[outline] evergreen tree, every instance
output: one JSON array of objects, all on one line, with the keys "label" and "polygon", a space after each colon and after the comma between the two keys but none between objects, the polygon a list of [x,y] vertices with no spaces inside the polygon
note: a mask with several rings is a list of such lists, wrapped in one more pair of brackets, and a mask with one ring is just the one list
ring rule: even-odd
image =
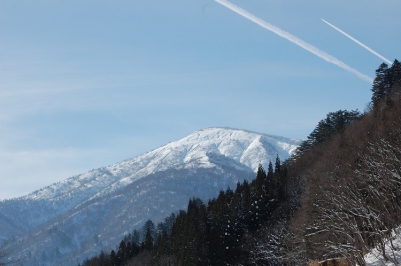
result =
[{"label": "evergreen tree", "polygon": [[278,174],[280,174],[281,170],[281,162],[279,157],[278,154],[277,154],[275,162],[275,172],[276,176]]},{"label": "evergreen tree", "polygon": [[285,201],[285,191],[287,179],[287,175],[288,171],[286,166],[285,164],[281,166],[279,174],[279,183],[278,192],[277,203]]},{"label": "evergreen tree", "polygon": [[151,235],[152,239],[155,239],[155,226],[153,222],[149,218],[145,223],[142,228],[142,242],[145,242],[146,236],[146,235],[148,232],[149,231]]},{"label": "evergreen tree", "polygon": [[238,254],[236,254],[236,245],[239,245],[236,241],[237,237],[233,231],[233,226],[230,219],[230,199],[234,198],[234,193],[229,189],[225,194],[222,190],[216,200],[215,200],[208,206],[210,219],[211,219],[210,229],[207,240],[209,248],[209,265],[231,265]]},{"label": "evergreen tree", "polygon": [[168,257],[172,255],[171,248],[171,244],[169,240],[169,238],[165,230],[158,236],[158,238],[155,243],[153,251],[154,251],[154,263],[157,265],[166,265],[161,262],[162,257],[163,258]]},{"label": "evergreen tree", "polygon": [[152,250],[153,248],[153,240],[154,242],[152,235],[151,228],[147,227],[146,230],[144,241],[142,242],[141,249],[144,250],[142,249],[148,250]]},{"label": "evergreen tree", "polygon": [[266,182],[266,177],[267,179],[266,173],[261,164],[259,164],[256,179],[254,180],[255,188],[255,193],[257,198],[259,198],[265,194],[266,190],[266,186],[265,188]]},{"label": "evergreen tree", "polygon": [[269,198],[270,198],[273,192],[274,173],[273,166],[272,162],[270,161],[268,166],[268,170],[266,178],[266,193]]},{"label": "evergreen tree", "polygon": [[140,234],[139,231],[138,231],[135,229],[132,234],[131,237],[131,242],[137,244],[138,246],[141,242],[140,238]]},{"label": "evergreen tree", "polygon": [[120,262],[114,250],[112,250],[110,254],[110,265],[113,266],[119,266],[120,264]]},{"label": "evergreen tree", "polygon": [[266,182],[267,178],[266,173],[263,168],[261,163],[258,168],[256,179],[253,182],[252,199],[251,206],[251,213],[253,220],[250,226],[253,229],[257,228],[260,225],[261,221],[266,219],[266,210],[268,202],[266,186]]},{"label": "evergreen tree", "polygon": [[376,76],[373,82],[372,91],[372,102],[373,106],[377,106],[381,99],[385,99],[384,98],[388,91],[389,87],[389,80],[388,73],[389,75],[388,65],[384,63],[382,63],[376,71]]},{"label": "evergreen tree", "polygon": [[172,230],[170,237],[172,254],[174,254],[175,257],[179,257],[186,244],[184,239],[185,239],[184,233],[182,229],[184,228],[186,219],[186,211],[182,210],[180,210],[173,225]]},{"label": "evergreen tree", "polygon": [[396,59],[395,59],[391,67],[391,74],[393,77],[393,83],[400,81],[401,77],[401,63]]},{"label": "evergreen tree", "polygon": [[389,78],[391,86],[390,90],[390,94],[391,93],[395,92],[393,91],[395,87],[400,87],[401,85],[401,63],[396,59],[395,59],[390,69],[389,70]]},{"label": "evergreen tree", "polygon": [[124,255],[124,259],[127,260],[133,257],[135,255],[133,254],[132,241],[131,243],[130,241],[126,243],[126,247]]},{"label": "evergreen tree", "polygon": [[200,199],[193,199],[189,201],[187,210],[188,210],[186,218],[186,225],[184,229],[184,233],[186,241],[185,253],[183,251],[183,258],[182,262],[186,265],[202,265],[201,261],[204,261],[207,256],[206,237],[207,233],[206,216],[206,208]]},{"label": "evergreen tree", "polygon": [[135,242],[128,242],[127,245],[128,258],[132,258],[137,255],[140,251],[140,246]]},{"label": "evergreen tree", "polygon": [[99,266],[107,266],[111,265],[109,263],[109,255],[108,255],[102,251],[101,252],[99,256]]},{"label": "evergreen tree", "polygon": [[382,63],[376,71],[376,76],[372,88],[372,103],[374,108],[377,107],[378,103],[383,100],[391,102],[391,96],[394,92],[394,88],[399,88],[401,84],[401,64],[396,58],[389,69],[388,64]]},{"label": "evergreen tree", "polygon": [[172,230],[173,225],[176,219],[176,215],[175,213],[171,213],[171,215],[166,218],[165,217],[164,223],[167,235],[170,235]]},{"label": "evergreen tree", "polygon": [[232,233],[232,236],[237,243],[241,242],[241,238],[242,234],[246,231],[247,226],[244,222],[245,210],[244,211],[242,207],[243,195],[243,188],[242,184],[238,182],[234,194],[232,201],[231,199],[230,210],[230,218],[231,224],[234,230]]},{"label": "evergreen tree", "polygon": [[157,239],[163,232],[166,232],[167,228],[166,229],[166,224],[162,222],[159,222],[156,227],[155,231],[155,235]]},{"label": "evergreen tree", "polygon": [[127,259],[126,256],[127,252],[127,248],[126,244],[124,240],[123,239],[120,243],[118,250],[117,255],[118,260],[122,263],[123,262]]},{"label": "evergreen tree", "polygon": [[245,179],[242,185],[242,189],[241,208],[242,212],[241,213],[243,216],[238,219],[247,227],[252,222],[251,213],[250,206],[251,208],[251,202],[252,200],[250,186],[249,184]]}]

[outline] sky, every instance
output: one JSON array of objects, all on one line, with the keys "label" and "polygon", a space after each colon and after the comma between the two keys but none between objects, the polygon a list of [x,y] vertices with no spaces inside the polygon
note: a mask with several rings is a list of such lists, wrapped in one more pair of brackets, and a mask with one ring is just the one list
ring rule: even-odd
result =
[{"label": "sky", "polygon": [[[371,98],[371,83],[321,58],[251,21],[213,0],[80,1],[20,0],[0,0],[0,199],[19,197],[66,178],[137,156],[207,127],[222,126],[299,139],[304,139],[327,113],[343,109],[364,111]],[[357,44],[323,21],[329,22],[389,60],[400,59],[401,23],[399,16],[401,0],[370,0],[336,1],[232,0],[231,2],[264,21],[271,24],[334,57],[361,73],[372,78],[383,59]]]}]

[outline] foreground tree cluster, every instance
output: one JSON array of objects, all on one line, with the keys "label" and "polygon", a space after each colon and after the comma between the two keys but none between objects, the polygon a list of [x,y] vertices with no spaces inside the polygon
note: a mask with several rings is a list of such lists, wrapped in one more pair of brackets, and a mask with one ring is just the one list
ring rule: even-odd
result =
[{"label": "foreground tree cluster", "polygon": [[164,227],[164,223],[159,224],[157,232],[151,226],[152,222],[148,220],[143,229],[144,234],[141,244],[130,241],[129,237],[121,242],[117,252],[113,250],[107,255],[103,253],[98,256],[86,261],[81,265],[213,265],[234,265],[237,261],[244,260],[248,257],[247,250],[248,246],[252,244],[252,240],[248,240],[252,234],[262,227],[274,222],[273,218],[279,204],[286,197],[284,189],[286,180],[286,169],[277,157],[274,168],[270,162],[267,173],[260,165],[254,181],[250,183],[246,181],[239,183],[234,191],[230,189],[220,192],[219,196],[205,204],[199,199],[190,199],[186,212],[182,210],[177,214],[170,230]]}]

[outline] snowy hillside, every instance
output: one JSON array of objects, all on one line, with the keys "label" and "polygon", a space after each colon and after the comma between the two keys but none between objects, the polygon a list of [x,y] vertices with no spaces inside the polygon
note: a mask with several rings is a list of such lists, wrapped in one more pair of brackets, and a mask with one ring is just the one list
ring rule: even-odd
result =
[{"label": "snowy hillside", "polygon": [[[214,166],[207,155],[207,153],[213,153],[220,154],[239,163],[256,171],[259,164],[267,165],[270,160],[274,161],[276,155],[283,159],[287,158],[296,148],[300,142],[297,140],[291,140],[284,138],[259,134],[246,131],[229,129],[215,128],[210,128],[198,131],[178,141],[169,144],[130,160],[104,168],[109,174],[115,177],[122,177],[117,180],[106,178],[99,178],[93,179],[93,174],[90,172],[54,185],[31,194],[26,198],[37,199],[37,198],[48,199],[58,197],[66,192],[71,193],[81,190],[99,191],[101,193],[106,193],[124,186],[147,175],[173,168],[179,169],[199,167],[209,168]],[[107,187],[107,191],[101,190],[103,187]],[[85,183],[85,187],[81,187]]]},{"label": "snowy hillside", "polygon": [[194,133],[180,140],[176,141],[132,159],[116,164],[91,171],[41,189],[21,198],[0,202],[0,240],[13,236],[21,251],[18,255],[26,256],[26,265],[38,265],[73,264],[104,249],[113,248],[123,235],[142,225],[149,218],[157,223],[172,212],[185,208],[190,197],[198,197],[204,200],[216,196],[219,190],[235,186],[238,181],[254,178],[255,172],[260,163],[266,167],[270,160],[274,161],[277,155],[284,161],[296,148],[300,141],[246,131],[226,128],[208,128]]}]

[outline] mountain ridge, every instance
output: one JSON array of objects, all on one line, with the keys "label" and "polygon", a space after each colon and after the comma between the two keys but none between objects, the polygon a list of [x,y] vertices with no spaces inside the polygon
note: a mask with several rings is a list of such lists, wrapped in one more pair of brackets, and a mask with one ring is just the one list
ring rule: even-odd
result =
[{"label": "mountain ridge", "polygon": [[[36,199],[32,196],[41,192],[56,185],[58,185],[77,178],[84,175],[87,175],[95,171],[103,169],[108,169],[117,165],[121,165],[127,163],[129,163],[138,158],[142,159],[142,157],[146,155],[167,147],[169,144],[178,142],[186,139],[200,132],[206,132],[212,130],[216,130],[220,131],[221,130],[238,131],[245,132],[251,134],[255,134],[272,138],[283,140],[290,140],[297,144],[289,147],[283,147],[283,149],[288,151],[289,154],[293,153],[301,141],[297,139],[292,139],[274,135],[259,133],[253,131],[247,130],[238,129],[229,127],[210,127],[198,130],[188,136],[176,141],[174,141],[160,147],[144,153],[133,158],[126,159],[120,162],[115,163],[110,165],[106,167],[101,167],[94,169],[82,174],[79,174],[61,181],[49,185],[23,196],[15,198],[3,200],[4,201],[16,199],[27,199],[25,198]],[[254,170],[256,171],[258,165],[254,166]]]}]

